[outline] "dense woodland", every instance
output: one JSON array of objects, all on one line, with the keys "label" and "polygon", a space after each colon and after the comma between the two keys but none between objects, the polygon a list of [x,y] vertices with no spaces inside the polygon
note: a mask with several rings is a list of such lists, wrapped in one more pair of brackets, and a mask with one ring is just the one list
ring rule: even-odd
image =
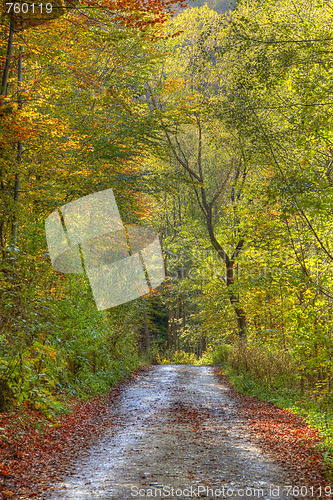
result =
[{"label": "dense woodland", "polygon": [[[54,0],[52,12],[33,13],[30,1],[28,12],[23,14],[23,2],[2,8],[0,46],[1,91],[0,110],[0,312],[0,407],[2,411],[27,402],[50,416],[62,410],[63,398],[107,392],[113,384],[142,363],[192,362],[225,363],[231,373],[238,374],[246,390],[258,384],[275,397],[306,397],[324,413],[327,424],[332,403],[333,365],[333,121],[332,1],[246,0],[237,3],[215,2],[186,5],[171,1],[95,0],[76,2]],[[98,312],[86,277],[59,273],[51,267],[45,236],[45,220],[52,211],[77,198],[112,187],[124,222],[151,226],[160,233],[167,279],[150,294],[107,311]]]}]

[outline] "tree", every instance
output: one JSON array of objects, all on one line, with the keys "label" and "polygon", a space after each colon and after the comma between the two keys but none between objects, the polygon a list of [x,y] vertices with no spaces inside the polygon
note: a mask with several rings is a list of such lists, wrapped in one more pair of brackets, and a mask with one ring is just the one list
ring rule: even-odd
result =
[{"label": "tree", "polygon": [[[79,390],[84,379],[87,391],[107,390],[108,386],[137,363],[137,325],[141,320],[140,308],[134,303],[102,315],[96,311],[90,291],[84,278],[72,279],[54,272],[48,259],[44,227],[45,218],[61,205],[86,194],[113,186],[124,223],[138,223],[145,212],[144,183],[139,163],[149,143],[143,130],[144,106],[137,98],[143,87],[142,79],[155,62],[152,38],[156,39],[164,14],[159,10],[163,3],[150,2],[152,12],[128,2],[124,13],[116,4],[99,4],[99,9],[84,10],[88,5],[70,10],[62,16],[37,25],[26,26],[26,18],[20,31],[13,31],[13,18],[3,18],[2,31],[3,66],[0,70],[5,72],[5,94],[2,101],[0,171],[1,208],[0,229],[2,252],[0,275],[2,286],[0,301],[1,312],[0,351],[2,366],[0,377],[20,402],[27,398],[34,384],[36,397],[52,405],[55,382],[70,389]],[[16,69],[22,60],[23,76],[18,85]],[[11,237],[14,224],[16,228],[14,243]],[[20,161],[15,160],[20,143]],[[39,362],[44,352],[46,362]],[[8,42],[12,49],[8,54]],[[14,197],[19,191],[20,199]]]},{"label": "tree", "polygon": [[[244,246],[245,234],[241,225],[238,204],[247,174],[244,151],[245,145],[240,142],[236,134],[220,132],[224,125],[222,120],[218,120],[210,110],[223,89],[218,71],[218,61],[213,58],[201,57],[202,52],[211,53],[219,35],[218,15],[206,7],[196,8],[179,15],[173,25],[175,31],[184,30],[183,34],[167,43],[167,47],[171,54],[157,78],[148,85],[150,104],[154,112],[155,120],[164,134],[164,146],[183,170],[192,186],[204,219],[211,244],[225,265],[225,283],[229,299],[237,318],[239,335],[243,338],[246,334],[246,315],[235,287],[235,265],[239,254]],[[230,214],[232,221],[231,239],[232,249],[229,253],[218,235],[218,223],[227,204],[233,208]]]}]

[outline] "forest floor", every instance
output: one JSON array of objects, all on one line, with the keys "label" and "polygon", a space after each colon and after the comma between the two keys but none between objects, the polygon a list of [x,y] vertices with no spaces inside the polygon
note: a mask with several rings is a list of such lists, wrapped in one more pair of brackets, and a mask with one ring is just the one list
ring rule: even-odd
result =
[{"label": "forest floor", "polygon": [[209,366],[172,365],[154,367],[150,370],[140,371],[133,377],[131,382],[115,388],[109,397],[78,404],[69,415],[29,444],[29,436],[23,440],[20,449],[12,449],[8,443],[3,449],[1,498],[57,500],[128,500],[132,498],[227,498],[266,499],[333,498],[324,473],[322,456],[316,448],[319,440],[315,432],[298,416],[252,397],[242,395],[236,392],[225,377]]}]

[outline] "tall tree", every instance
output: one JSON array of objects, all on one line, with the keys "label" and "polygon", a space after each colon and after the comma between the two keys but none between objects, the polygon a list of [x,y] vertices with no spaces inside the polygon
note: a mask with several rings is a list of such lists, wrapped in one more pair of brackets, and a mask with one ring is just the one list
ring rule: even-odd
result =
[{"label": "tall tree", "polygon": [[[238,257],[244,245],[245,233],[242,227],[238,205],[247,175],[247,169],[244,151],[246,147],[235,133],[227,133],[224,129],[223,121],[216,119],[212,108],[223,88],[218,70],[219,61],[211,55],[219,37],[220,27],[218,15],[206,7],[192,9],[179,15],[173,24],[171,29],[184,32],[176,38],[166,43],[170,54],[158,78],[148,84],[149,101],[154,111],[155,120],[164,134],[164,145],[185,174],[193,189],[204,219],[211,244],[225,265],[225,277],[223,278],[229,298],[237,319],[239,336],[246,336],[246,314],[236,289],[235,268]],[[223,219],[233,226],[229,233],[231,250],[227,249],[225,240],[219,236],[219,225]],[[207,57],[202,56],[203,51]]]}]

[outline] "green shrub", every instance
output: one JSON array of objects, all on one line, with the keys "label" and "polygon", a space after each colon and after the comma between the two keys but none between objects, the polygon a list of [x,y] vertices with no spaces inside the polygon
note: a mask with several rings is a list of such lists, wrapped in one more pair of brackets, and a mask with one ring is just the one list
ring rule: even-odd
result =
[{"label": "green shrub", "polygon": [[245,373],[269,387],[283,387],[287,386],[292,388],[299,387],[299,380],[297,367],[295,362],[288,351],[279,350],[260,344],[239,342],[230,349],[228,363],[232,369],[238,374]]},{"label": "green shrub", "polygon": [[207,365],[225,365],[228,361],[231,351],[231,346],[227,344],[223,344],[213,348],[211,348],[205,352],[199,362],[200,364]]},{"label": "green shrub", "polygon": [[173,355],[172,360],[172,364],[197,364],[198,360],[194,353],[188,353],[184,351],[175,351]]},{"label": "green shrub", "polygon": [[194,365],[199,364],[197,357],[192,353],[188,353],[184,351],[178,350],[180,351],[166,353],[166,355],[164,356],[160,354],[157,354],[156,357],[157,364],[167,365],[170,364],[190,364]]}]

